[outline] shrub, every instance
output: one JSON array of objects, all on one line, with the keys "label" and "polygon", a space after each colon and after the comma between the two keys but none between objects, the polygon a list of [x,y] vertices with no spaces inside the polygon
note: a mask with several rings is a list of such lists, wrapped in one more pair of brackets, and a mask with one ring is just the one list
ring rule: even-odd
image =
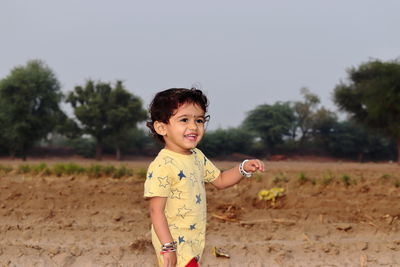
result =
[{"label": "shrub", "polygon": [[[17,173],[20,174],[28,174],[26,173],[37,174],[50,175],[52,174],[58,176],[58,177],[66,175],[80,175],[85,174],[91,177],[96,178],[103,177],[108,177],[119,178],[129,176],[133,176],[134,170],[125,166],[116,167],[112,165],[108,165],[104,166],[99,164],[93,164],[86,168],[75,163],[57,163],[50,168],[44,163],[36,165],[29,165],[25,164],[18,166]],[[13,171],[12,167],[8,166],[0,165],[0,173],[7,173]],[[142,168],[135,173],[140,177],[146,178],[146,169]]]},{"label": "shrub", "polygon": [[133,174],[133,170],[128,168],[125,166],[120,166],[114,173],[113,178],[120,178],[126,176],[132,176]]},{"label": "shrub", "polygon": [[45,172],[46,169],[48,169],[46,164],[44,163],[39,163],[41,164],[31,166],[31,170],[33,174],[39,174]]},{"label": "shrub", "polygon": [[324,176],[321,180],[321,184],[325,186],[326,186],[332,183],[333,179],[332,177],[328,177]]},{"label": "shrub", "polygon": [[85,168],[74,163],[66,163],[64,169],[64,173],[67,175],[82,174],[86,172],[86,170]]},{"label": "shrub", "polygon": [[7,165],[1,165],[0,163],[0,173],[6,173],[4,174],[10,173],[13,169],[11,166]]},{"label": "shrub", "polygon": [[87,174],[88,176],[93,178],[97,178],[101,177],[102,173],[102,166],[98,164],[92,164],[87,170]]},{"label": "shrub", "polygon": [[312,178],[311,180],[310,178],[310,183],[311,181],[312,185],[316,185],[317,183],[317,179],[316,178]]},{"label": "shrub", "polygon": [[117,168],[115,166],[111,165],[106,165],[108,166],[104,166],[103,169],[103,173],[107,176],[113,176],[114,174],[117,170]]},{"label": "shrub", "polygon": [[332,170],[328,170],[327,173],[324,174],[322,179],[321,180],[321,184],[325,186],[329,185],[330,184],[335,180],[335,176],[334,175],[331,171]]},{"label": "shrub", "polygon": [[54,175],[58,176],[62,176],[65,172],[65,164],[61,163],[58,163],[53,166],[52,171],[54,174]]},{"label": "shrub", "polygon": [[48,176],[52,174],[52,172],[50,168],[46,167],[43,171],[42,174]]},{"label": "shrub", "polygon": [[74,163],[58,163],[53,166],[53,172],[56,176],[71,175],[77,174],[81,174],[85,173],[85,168]]},{"label": "shrub", "polygon": [[253,173],[253,179],[257,182],[261,182],[262,180],[262,175],[259,173]]},{"label": "shrub", "polygon": [[286,183],[290,180],[288,178],[284,173],[280,172],[274,177],[273,182],[275,184],[279,184]]},{"label": "shrub", "polygon": [[343,183],[345,186],[349,186],[351,183],[351,178],[350,176],[345,174],[345,175],[342,176],[341,179]]},{"label": "shrub", "polygon": [[31,166],[26,164],[21,164],[23,165],[19,165],[17,171],[18,174],[25,174],[31,172],[32,170]]},{"label": "shrub", "polygon": [[299,176],[298,180],[301,185],[302,185],[308,182],[309,180],[309,179],[302,171],[299,175]]},{"label": "shrub", "polygon": [[136,172],[137,177],[142,178],[140,179],[145,179],[147,175],[147,169],[143,168],[139,168]]}]

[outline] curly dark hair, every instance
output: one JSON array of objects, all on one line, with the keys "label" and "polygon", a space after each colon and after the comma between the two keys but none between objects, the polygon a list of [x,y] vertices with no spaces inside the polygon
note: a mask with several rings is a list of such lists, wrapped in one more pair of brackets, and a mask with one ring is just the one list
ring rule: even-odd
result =
[{"label": "curly dark hair", "polygon": [[150,120],[146,124],[151,131],[154,137],[163,143],[165,143],[164,138],[155,131],[154,126],[154,122],[159,121],[159,122],[168,123],[170,118],[174,115],[174,111],[182,105],[186,103],[190,103],[199,105],[203,109],[204,113],[207,113],[208,104],[208,100],[201,90],[194,88],[189,89],[185,88],[171,88],[157,93],[152,101],[149,106]]}]

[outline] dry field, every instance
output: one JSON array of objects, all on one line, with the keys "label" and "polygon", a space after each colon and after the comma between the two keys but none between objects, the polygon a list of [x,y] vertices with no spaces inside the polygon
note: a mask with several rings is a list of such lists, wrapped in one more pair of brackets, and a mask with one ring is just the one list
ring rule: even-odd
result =
[{"label": "dry field", "polygon": [[[220,192],[208,185],[208,226],[206,247],[200,266],[400,266],[400,166],[393,164],[378,164],[291,162],[267,162],[267,172]],[[82,176],[69,176],[59,177],[9,173],[0,173],[0,266],[155,266],[155,258],[149,235],[150,222],[147,210],[147,202],[143,200],[143,178],[135,177],[117,179],[105,178],[94,179]],[[278,186],[285,188],[285,195],[277,199],[275,206],[269,201],[257,199],[257,193],[261,190]],[[211,252],[214,246],[221,248],[232,257],[228,258],[215,257]],[[126,162],[130,168],[146,168],[148,161]],[[222,169],[233,166],[234,162],[214,162]],[[18,164],[2,160],[0,164]]]}]

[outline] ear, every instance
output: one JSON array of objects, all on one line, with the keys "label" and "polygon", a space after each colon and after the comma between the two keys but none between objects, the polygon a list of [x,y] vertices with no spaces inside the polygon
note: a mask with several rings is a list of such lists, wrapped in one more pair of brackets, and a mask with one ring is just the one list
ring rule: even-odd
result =
[{"label": "ear", "polygon": [[156,121],[154,123],[154,128],[157,134],[162,135],[160,136],[165,136],[167,131],[166,128],[166,124],[162,122]]}]

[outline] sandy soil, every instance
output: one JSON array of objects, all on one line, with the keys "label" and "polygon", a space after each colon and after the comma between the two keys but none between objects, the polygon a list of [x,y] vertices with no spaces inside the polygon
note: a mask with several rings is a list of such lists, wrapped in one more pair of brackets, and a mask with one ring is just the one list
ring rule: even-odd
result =
[{"label": "sandy soil", "polygon": [[[208,227],[206,247],[200,266],[400,266],[400,166],[393,164],[318,163],[307,162],[270,162],[266,173],[245,181],[221,192],[208,185]],[[11,174],[0,174],[0,266],[155,266],[155,258],[149,235],[150,222],[147,210],[147,203],[143,199],[143,180],[137,177],[121,179],[91,179],[84,177],[46,177]],[[285,196],[278,199],[274,207],[271,202],[257,199],[257,193],[262,189],[267,189],[281,185],[285,190]],[[232,258],[216,257],[211,253],[214,246],[224,249]],[[233,166],[233,162],[215,162],[222,169]],[[128,163],[133,167],[146,167],[149,162]]]}]

